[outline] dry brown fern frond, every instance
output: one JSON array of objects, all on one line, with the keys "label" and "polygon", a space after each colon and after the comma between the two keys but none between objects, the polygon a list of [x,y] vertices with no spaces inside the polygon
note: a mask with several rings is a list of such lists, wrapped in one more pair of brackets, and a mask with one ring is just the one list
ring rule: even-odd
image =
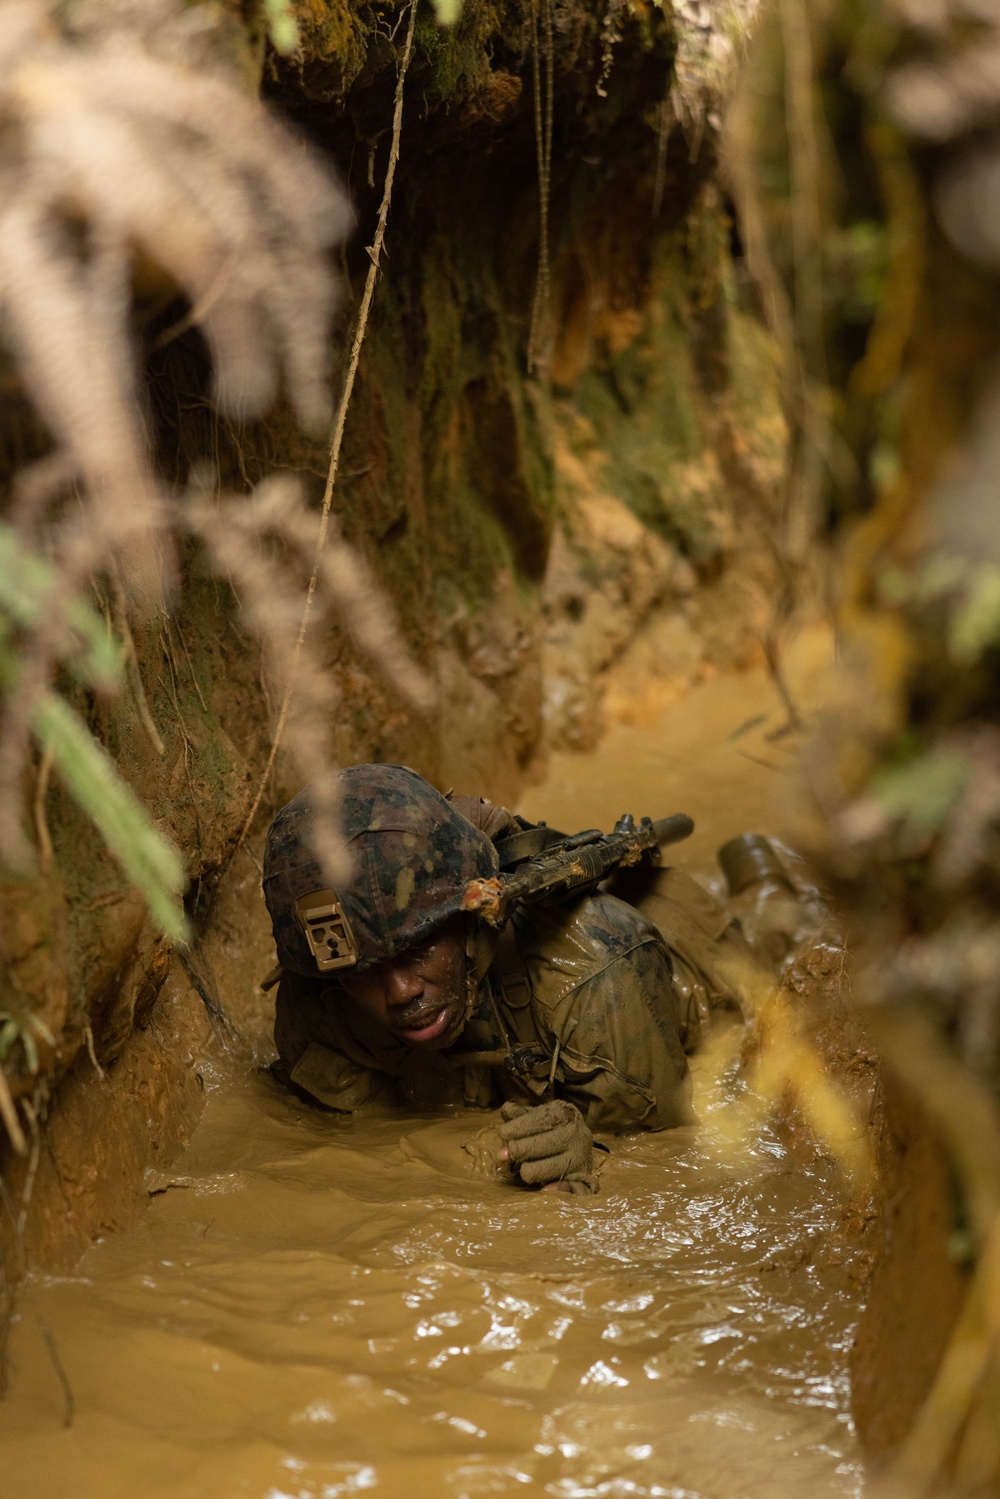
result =
[{"label": "dry brown fern frond", "polygon": [[[274,400],[281,380],[302,421],[319,426],[329,414],[325,361],[337,283],[324,251],[349,227],[348,201],[324,164],[241,87],[235,49],[218,46],[218,11],[176,0],[0,0],[0,337],[15,355],[23,382],[53,440],[53,453],[15,479],[7,512],[11,543],[33,569],[34,591],[23,608],[16,576],[0,605],[0,640],[4,647],[0,711],[0,858],[21,867],[31,858],[22,822],[22,769],[41,722],[93,771],[83,799],[101,812],[100,778],[114,773],[82,725],[68,726],[49,711],[54,670],[74,657],[67,644],[66,609],[79,615],[93,581],[104,577],[136,607],[151,607],[172,581],[175,515],[150,467],[131,329],[133,261],[137,253],[158,266],[192,305],[185,322],[201,327],[214,359],[216,403],[231,413],[252,416]],[[116,852],[127,861],[137,845],[138,811],[131,807]],[[125,806],[120,784],[107,805]]]},{"label": "dry brown fern frond", "polygon": [[[318,781],[329,767],[335,685],[306,626],[334,607],[357,644],[412,702],[426,704],[431,689],[413,665],[367,564],[307,508],[295,483],[272,479],[247,497],[164,496],[148,462],[130,328],[132,257],[137,250],[164,270],[192,305],[186,323],[200,326],[214,359],[216,404],[235,416],[258,414],[276,397],[280,380],[303,422],[317,426],[329,415],[325,357],[336,284],[324,252],[349,226],[347,199],[320,161],[234,82],[235,73],[203,58],[200,10],[173,0],[0,0],[0,334],[14,347],[27,389],[54,438],[55,451],[16,482],[9,514],[10,536],[38,574],[29,607],[21,607],[15,578],[0,603],[0,643],[8,646],[0,707],[0,858],[22,865],[30,853],[22,824],[22,773],[32,737],[66,752],[55,764],[66,781],[73,753],[90,771],[70,788],[106,833],[106,838],[167,925],[182,875],[175,855],[151,840],[139,806],[130,802],[106,755],[50,690],[56,666],[72,667],[78,653],[62,603],[76,612],[95,579],[148,604],[161,591],[178,532],[193,532],[236,590],[247,622],[262,645],[267,673],[286,696],[288,747],[304,780]],[[341,878],[347,864],[332,805],[319,810],[319,851],[332,875]],[[118,627],[127,660],[128,625],[121,607]],[[122,679],[119,658],[106,686]]]},{"label": "dry brown fern frond", "polygon": [[[189,321],[201,327],[213,355],[217,405],[246,417],[264,411],[277,395],[280,375],[303,423],[318,427],[330,414],[324,362],[336,283],[323,251],[344,234],[351,220],[346,198],[319,160],[255,100],[218,73],[193,67],[159,46],[142,6],[83,6],[73,25],[47,0],[4,0],[0,5],[0,314],[29,390],[71,472],[81,482],[110,555],[118,555],[134,596],[155,594],[165,544],[156,537],[155,486],[148,469],[128,324],[132,254],[137,247],[168,274],[192,304]],[[135,535],[137,512],[148,519],[147,543],[125,547],[119,532],[125,514]],[[160,23],[176,18],[175,44],[185,8],[173,0],[161,0],[147,8]]]},{"label": "dry brown fern frond", "polygon": [[311,568],[316,560],[316,516],[305,504],[299,483],[285,475],[264,481],[249,497],[190,496],[182,508],[188,524],[207,548],[214,567],[232,581],[246,624],[261,644],[267,674],[279,695],[294,685],[284,739],[303,782],[318,782],[316,811],[315,846],[332,882],[341,881],[349,871],[349,861],[338,826],[331,784],[325,774],[332,766],[331,729],[337,698],[335,685],[316,645],[316,630],[334,609],[356,643],[410,701],[426,707],[432,699],[432,687],[412,660],[394,622],[384,596],[363,557],[338,535],[329,536],[319,562],[316,596],[311,613],[312,630],[299,641]]}]

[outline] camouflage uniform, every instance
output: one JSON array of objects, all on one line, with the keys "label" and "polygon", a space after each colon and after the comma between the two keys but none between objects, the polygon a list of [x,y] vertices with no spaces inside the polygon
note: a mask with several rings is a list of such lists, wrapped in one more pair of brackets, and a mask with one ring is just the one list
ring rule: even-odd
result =
[{"label": "camouflage uniform", "polygon": [[[277,994],[275,1034],[279,1075],[328,1107],[348,1112],[378,1100],[422,1107],[454,1102],[489,1108],[511,1098],[534,1104],[561,1097],[577,1105],[592,1130],[663,1129],[691,1119],[687,1056],[708,1007],[737,1000],[725,973],[727,952],[740,949],[740,940],[723,908],[692,881],[671,868],[650,871],[633,904],[601,891],[556,906],[520,908],[507,926],[472,999],[470,1017],[457,1043],[441,1053],[399,1042],[348,1000],[334,974],[315,976],[290,927],[277,916],[304,890],[323,883],[318,864],[308,869],[286,857],[309,815],[307,793],[279,814],[269,842],[266,890],[283,971]],[[466,881],[497,871],[492,841],[526,824],[480,798],[439,798],[421,781],[423,837],[408,806],[409,775],[398,767],[355,767],[345,773],[344,824],[363,830],[356,848],[373,902],[368,910],[349,908],[367,965],[415,945],[459,907]],[[456,856],[455,818],[461,818],[463,856]]]}]

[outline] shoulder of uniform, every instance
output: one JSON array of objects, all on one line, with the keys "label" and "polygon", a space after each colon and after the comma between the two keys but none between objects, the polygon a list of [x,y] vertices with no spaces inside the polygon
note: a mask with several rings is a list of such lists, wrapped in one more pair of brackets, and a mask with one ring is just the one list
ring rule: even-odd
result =
[{"label": "shoulder of uniform", "polygon": [[507,809],[482,797],[449,792],[447,798],[458,813],[493,841],[521,828],[521,821]]},{"label": "shoulder of uniform", "polygon": [[560,907],[537,908],[526,914],[537,933],[541,934],[546,928],[564,931],[568,937],[596,944],[600,947],[625,950],[645,940],[660,940],[660,934],[655,925],[637,909],[614,895],[598,891]]},{"label": "shoulder of uniform", "polygon": [[559,1001],[560,997],[621,962],[634,964],[640,952],[659,955],[669,964],[669,955],[659,930],[639,911],[617,898],[600,892],[561,906],[535,907],[518,911],[514,924],[518,953],[527,973],[535,1002],[546,1008]]}]

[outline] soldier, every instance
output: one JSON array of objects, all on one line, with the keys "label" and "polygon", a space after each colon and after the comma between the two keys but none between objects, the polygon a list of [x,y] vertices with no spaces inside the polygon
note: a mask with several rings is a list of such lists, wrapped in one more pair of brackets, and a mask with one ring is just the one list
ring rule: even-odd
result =
[{"label": "soldier", "polygon": [[593,1130],[667,1129],[692,1120],[687,1058],[710,1007],[739,1004],[732,960],[750,961],[750,950],[728,913],[694,882],[673,868],[650,868],[625,900],[599,889],[556,905],[519,907],[500,933],[462,908],[470,882],[493,879],[501,867],[551,834],[478,797],[443,796],[415,772],[397,765],[357,765],[338,772],[342,825],[355,870],[349,883],[330,891],[311,843],[311,788],[281,810],[269,831],[263,885],[280,963],[276,1010],[277,1076],[311,1099],[346,1113],[380,1100],[422,1107],[457,1102],[488,1109],[502,1104],[502,1156],[520,1183],[578,1192],[594,1191]]}]

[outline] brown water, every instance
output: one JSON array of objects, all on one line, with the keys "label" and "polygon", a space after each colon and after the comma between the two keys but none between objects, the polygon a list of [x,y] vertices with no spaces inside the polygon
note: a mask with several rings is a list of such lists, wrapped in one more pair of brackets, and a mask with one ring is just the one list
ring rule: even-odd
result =
[{"label": "brown water", "polygon": [[[265,1073],[220,1065],[196,1139],[134,1230],[95,1245],[71,1277],[36,1278],[23,1294],[12,1346],[14,1390],[0,1412],[0,1493],[24,1499],[307,1499],[371,1492],[388,1497],[523,1495],[749,1499],[753,1496],[858,1495],[862,1480],[847,1413],[846,1353],[857,1305],[834,1170],[792,1163],[778,1138],[764,1130],[735,1158],[716,1149],[715,1132],[730,1093],[725,1077],[740,1033],[721,1031],[695,1066],[701,1127],[617,1141],[596,1199],[527,1193],[472,1177],[460,1143],[483,1119],[465,1113],[339,1121],[284,1094]],[[559,796],[572,798],[573,823],[606,822],[606,798],[656,813],[681,805],[660,758],[699,709],[698,691],[649,728],[620,731],[585,767],[592,789],[553,784],[534,793],[531,807],[565,823]],[[716,704],[717,684],[707,685],[701,765],[724,746],[769,686],[756,676],[730,684],[728,710]],[[746,759],[722,834],[745,826],[749,801],[766,810],[766,769]],[[625,796],[620,769],[624,753],[633,779]]]}]

